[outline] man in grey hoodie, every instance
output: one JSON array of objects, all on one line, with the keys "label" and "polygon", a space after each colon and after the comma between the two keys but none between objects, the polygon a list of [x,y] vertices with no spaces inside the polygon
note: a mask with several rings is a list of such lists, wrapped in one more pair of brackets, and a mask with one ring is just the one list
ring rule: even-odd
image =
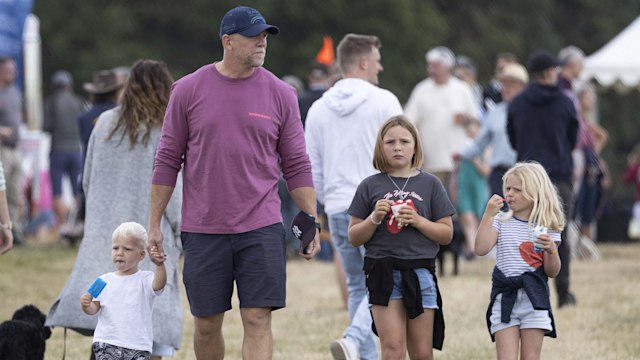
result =
[{"label": "man in grey hoodie", "polygon": [[376,36],[348,34],[340,41],[337,50],[337,59],[343,77],[310,107],[306,120],[305,139],[312,166],[314,186],[319,200],[324,206],[329,219],[332,240],[340,256],[346,274],[350,323],[343,337],[331,343],[331,352],[335,359],[378,359],[375,336],[372,332],[363,265],[364,248],[350,246],[347,233],[350,217],[347,212],[360,181],[376,173],[372,163],[375,142],[379,126],[390,117],[402,114],[403,110],[396,96],[389,91],[378,87],[378,75],[383,69],[380,60],[380,41]]}]

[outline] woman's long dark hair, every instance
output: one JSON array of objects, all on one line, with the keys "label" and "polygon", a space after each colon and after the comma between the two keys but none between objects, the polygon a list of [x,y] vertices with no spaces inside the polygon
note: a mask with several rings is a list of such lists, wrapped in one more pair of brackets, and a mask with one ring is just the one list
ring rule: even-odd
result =
[{"label": "woman's long dark hair", "polygon": [[109,140],[120,129],[124,129],[121,140],[127,135],[129,139],[131,149],[135,148],[139,134],[143,132],[142,143],[143,147],[147,145],[150,137],[150,133],[153,128],[162,126],[173,80],[166,64],[162,62],[153,60],[138,60],[133,66],[120,99],[120,108],[116,124],[107,137]]}]

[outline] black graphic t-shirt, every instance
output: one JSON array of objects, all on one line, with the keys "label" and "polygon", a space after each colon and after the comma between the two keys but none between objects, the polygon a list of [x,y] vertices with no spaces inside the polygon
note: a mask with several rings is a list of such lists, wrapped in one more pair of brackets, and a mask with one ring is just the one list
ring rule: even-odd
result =
[{"label": "black graphic t-shirt", "polygon": [[[376,202],[381,199],[389,199],[413,207],[422,216],[434,222],[444,217],[455,215],[455,209],[450,201],[442,184],[437,177],[421,171],[419,174],[410,178],[403,191],[398,190],[385,173],[380,173],[366,178],[359,186],[348,211],[351,216],[369,221],[367,218],[374,209]],[[420,259],[435,258],[439,250],[439,245],[428,238],[411,226],[399,228],[391,211],[377,227],[371,239],[365,245],[365,256],[372,258],[394,257],[401,259]],[[391,177],[395,183],[404,185],[408,178]]]}]

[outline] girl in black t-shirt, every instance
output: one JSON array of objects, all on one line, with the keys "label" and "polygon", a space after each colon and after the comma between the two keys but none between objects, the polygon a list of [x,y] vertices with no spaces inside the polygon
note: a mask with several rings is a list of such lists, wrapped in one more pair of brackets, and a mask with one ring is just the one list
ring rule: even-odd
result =
[{"label": "girl in black t-shirt", "polygon": [[365,245],[365,271],[367,275],[367,285],[374,323],[381,341],[382,359],[403,358],[408,349],[411,358],[432,358],[432,347],[441,349],[444,336],[444,322],[441,311],[442,305],[435,275],[435,257],[441,244],[447,244],[452,240],[453,230],[451,217],[455,211],[440,181],[434,176],[419,170],[423,159],[422,148],[416,128],[405,116],[395,116],[384,123],[378,133],[374,153],[373,166],[381,172],[369,177],[360,184],[350,207],[349,240],[353,246]]}]

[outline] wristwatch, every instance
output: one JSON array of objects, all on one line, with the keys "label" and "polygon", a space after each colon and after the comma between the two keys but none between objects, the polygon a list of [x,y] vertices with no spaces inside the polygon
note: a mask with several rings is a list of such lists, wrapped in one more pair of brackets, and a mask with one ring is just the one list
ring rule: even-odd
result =
[{"label": "wristwatch", "polygon": [[311,221],[315,222],[314,223],[315,228],[317,228],[321,233],[322,228],[320,223],[316,221],[317,218],[311,215],[307,214]]},{"label": "wristwatch", "polygon": [[320,233],[322,230],[322,228],[320,223],[316,221],[317,219],[316,217],[306,214],[309,216],[310,220],[314,222],[314,226]]},{"label": "wristwatch", "polygon": [[8,222],[10,223],[0,223],[0,227],[8,230],[12,230],[12,222]]},{"label": "wristwatch", "polygon": [[318,231],[322,232],[322,224],[321,224],[315,220],[318,219],[315,216],[305,213],[309,218],[309,220],[313,221],[313,224]]}]

